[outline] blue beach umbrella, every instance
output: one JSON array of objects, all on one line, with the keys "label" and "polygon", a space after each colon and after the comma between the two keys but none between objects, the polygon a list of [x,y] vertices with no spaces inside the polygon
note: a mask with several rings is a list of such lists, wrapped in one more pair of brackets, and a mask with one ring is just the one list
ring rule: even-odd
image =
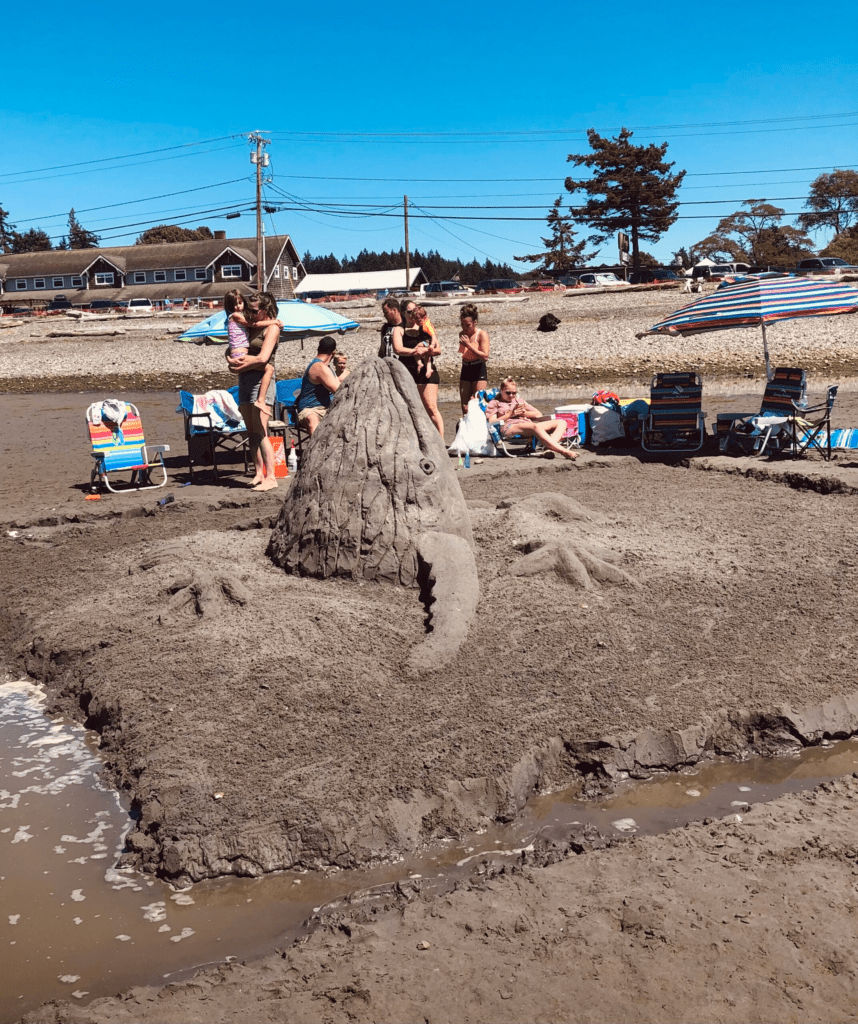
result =
[{"label": "blue beach umbrella", "polygon": [[764,279],[745,279],[700,298],[676,311],[637,337],[662,334],[674,337],[735,328],[759,326],[762,331],[767,377],[771,379],[770,361],[765,326],[771,322],[810,316],[832,315],[858,312],[858,289],[851,285],[833,281],[823,281],[810,278],[781,277]]},{"label": "blue beach umbrella", "polygon": [[[283,324],[281,335],[296,340],[315,334],[344,333],[358,329],[360,324],[322,306],[295,300],[278,301],[278,317]],[[227,339],[226,312],[221,310],[185,331],[178,339],[191,341],[206,337]]]}]

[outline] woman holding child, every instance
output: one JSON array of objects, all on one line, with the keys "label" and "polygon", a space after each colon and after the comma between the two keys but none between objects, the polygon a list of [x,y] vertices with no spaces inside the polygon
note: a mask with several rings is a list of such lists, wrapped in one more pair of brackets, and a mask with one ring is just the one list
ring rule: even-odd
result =
[{"label": "woman holding child", "polygon": [[392,350],[415,380],[422,401],[427,413],[443,439],[444,433],[443,422],[437,404],[440,377],[434,359],[442,353],[434,328],[429,321],[425,309],[409,299],[402,302],[403,325],[394,326],[392,334]]},{"label": "woman holding child", "polygon": [[[255,475],[249,486],[256,491],[265,491],[276,488],[273,450],[267,433],[275,398],[274,360],[282,326],[278,313],[276,300],[270,292],[254,293],[245,300],[238,291],[227,293],[223,301],[227,312],[230,343],[227,359],[230,371],[239,375],[238,405],[248,431],[255,470]],[[237,329],[246,330],[247,340],[245,349],[240,343],[242,339]]]}]

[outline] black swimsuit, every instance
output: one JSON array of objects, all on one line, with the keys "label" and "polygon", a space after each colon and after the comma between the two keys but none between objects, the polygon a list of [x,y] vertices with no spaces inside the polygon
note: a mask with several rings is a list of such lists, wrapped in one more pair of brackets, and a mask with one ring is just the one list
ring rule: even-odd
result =
[{"label": "black swimsuit", "polygon": [[[419,362],[417,357],[409,355],[400,355],[399,358],[419,387],[429,384],[440,384],[440,375],[434,364],[434,356],[431,361],[433,368],[432,373],[427,375],[425,363]],[[432,336],[421,328],[416,337],[405,335],[404,339],[411,347],[415,347],[419,344],[432,345]]]}]

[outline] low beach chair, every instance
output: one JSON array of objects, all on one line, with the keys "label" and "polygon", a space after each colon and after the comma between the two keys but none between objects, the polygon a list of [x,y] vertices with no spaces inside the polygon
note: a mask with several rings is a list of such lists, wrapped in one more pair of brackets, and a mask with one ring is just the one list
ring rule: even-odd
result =
[{"label": "low beach chair", "polygon": [[[720,447],[723,452],[755,456],[760,456],[766,452],[789,451],[799,454],[801,432],[797,420],[811,410],[806,409],[806,370],[799,368],[777,367],[766,386],[758,413],[740,414],[731,414],[727,431],[720,439]],[[827,412],[830,431],[830,405]],[[806,451],[809,443],[801,447],[801,452]],[[814,412],[821,410],[821,406],[814,408]],[[830,443],[828,449],[830,458]]]},{"label": "low beach chair", "polygon": [[641,444],[644,450],[652,452],[694,452],[702,448],[705,440],[704,414],[701,409],[702,395],[702,381],[695,372],[669,372],[657,374],[652,378],[649,413],[643,421],[641,436]]},{"label": "low beach chair", "polygon": [[[536,452],[538,443],[534,437],[526,437],[522,435],[509,435],[505,437],[501,434],[500,424],[488,422],[487,416],[488,428],[491,439],[495,446],[497,456],[516,457],[520,455],[530,455]],[[481,410],[486,414],[488,404],[499,394],[499,388],[491,388],[477,393],[477,397]]]},{"label": "low beach chair", "polygon": [[[92,450],[90,454],[96,461],[91,474],[90,489],[95,494],[102,484],[113,494],[129,490],[157,489],[164,486],[167,481],[167,473],[162,454],[170,451],[169,445],[146,446],[141,419],[135,405],[118,400],[90,405],[87,414],[87,424]],[[132,474],[127,487],[118,490],[110,483],[116,474],[128,473]],[[109,418],[106,413],[108,408],[112,412],[125,406],[125,417],[121,420]],[[152,482],[152,469],[159,469],[164,477],[158,482]]]},{"label": "low beach chair", "polygon": [[297,457],[300,465],[303,455],[303,441],[310,436],[307,428],[299,423],[297,413],[297,401],[302,383],[302,377],[293,379],[277,381],[276,387],[274,411],[274,419],[269,422],[269,429],[273,432],[283,433],[285,442],[285,433],[287,429],[293,436],[297,444]]},{"label": "low beach chair", "polygon": [[[249,442],[246,428],[243,421],[233,424],[216,419],[210,411],[200,411],[195,413],[195,396],[187,391],[179,391],[180,405],[176,411],[183,414],[185,438],[188,446],[189,472],[192,483],[194,479],[194,466],[199,465],[212,465],[216,481],[219,477],[217,463],[218,452],[242,452],[244,459],[244,471],[246,476],[248,469]],[[238,387],[234,386],[228,390],[234,402],[238,401]]]}]

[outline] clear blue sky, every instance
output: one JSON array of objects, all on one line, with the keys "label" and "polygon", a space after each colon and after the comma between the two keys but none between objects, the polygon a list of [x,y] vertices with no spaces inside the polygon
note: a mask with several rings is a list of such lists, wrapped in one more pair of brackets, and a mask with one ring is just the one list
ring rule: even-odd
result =
[{"label": "clear blue sky", "polygon": [[[682,219],[649,251],[666,263],[674,250],[703,238],[746,198],[764,198],[797,213],[807,188],[821,170],[858,166],[858,13],[851,3],[815,7],[806,3],[636,5],[592,3],[461,3],[452,6],[327,4],[245,8],[235,4],[169,5],[157,1],[139,8],[83,9],[61,4],[9,5],[5,13],[3,144],[0,154],[0,204],[20,230],[39,226],[56,239],[65,233],[68,208],[106,244],[129,244],[146,226],[165,222],[224,229],[232,236],[254,234],[254,218],[224,221],[222,208],[247,208],[254,195],[245,132],[261,128],[272,133],[269,199],[312,208],[267,216],[266,231],[289,232],[300,252],[347,254],[402,246],[402,219],[318,212],[319,203],[368,205],[394,213],[406,192],[416,209],[455,220],[411,219],[411,249],[436,249],[450,257],[504,260],[539,249],[545,214],[573,169],[565,157],[586,150],[587,127],[608,135],[628,125],[636,142],[669,142],[668,158],[689,172],[680,194]],[[528,220],[463,220],[463,216],[541,218]],[[537,208],[533,209],[437,209],[468,206]],[[616,259],[612,244],[601,256]]]}]

